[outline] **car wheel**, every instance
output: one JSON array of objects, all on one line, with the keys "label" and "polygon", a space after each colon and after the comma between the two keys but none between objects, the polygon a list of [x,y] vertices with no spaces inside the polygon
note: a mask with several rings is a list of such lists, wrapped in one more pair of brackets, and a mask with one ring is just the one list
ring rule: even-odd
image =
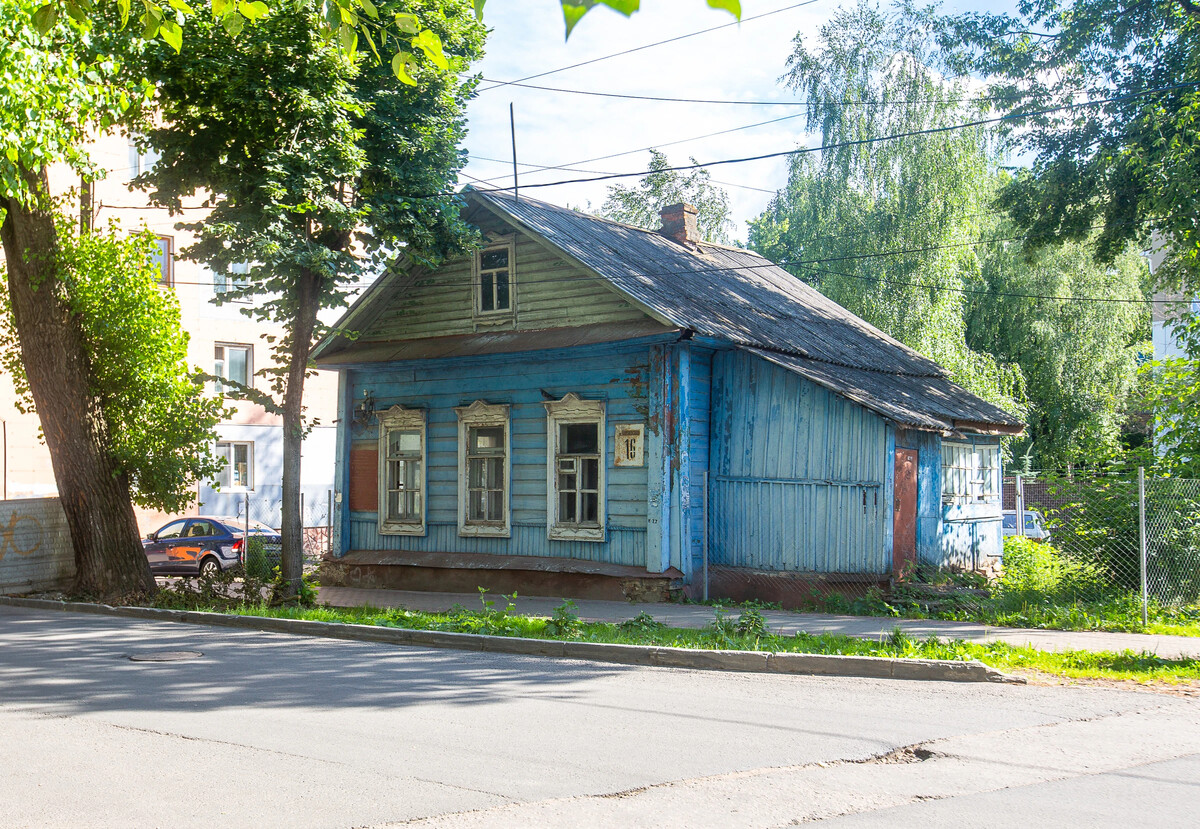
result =
[{"label": "car wheel", "polygon": [[221,569],[218,561],[214,558],[208,557],[201,562],[199,570],[199,577],[203,579],[209,579],[214,577],[220,573]]}]

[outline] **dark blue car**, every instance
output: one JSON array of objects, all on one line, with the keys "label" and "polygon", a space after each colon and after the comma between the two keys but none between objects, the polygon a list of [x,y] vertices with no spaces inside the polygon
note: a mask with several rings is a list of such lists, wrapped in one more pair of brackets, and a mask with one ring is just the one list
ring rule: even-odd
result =
[{"label": "dark blue car", "polygon": [[195,516],[173,520],[149,535],[142,543],[152,572],[157,575],[178,575],[205,576],[242,566],[245,535],[262,540],[266,549],[279,548],[281,537],[275,530],[261,523],[232,517]]}]

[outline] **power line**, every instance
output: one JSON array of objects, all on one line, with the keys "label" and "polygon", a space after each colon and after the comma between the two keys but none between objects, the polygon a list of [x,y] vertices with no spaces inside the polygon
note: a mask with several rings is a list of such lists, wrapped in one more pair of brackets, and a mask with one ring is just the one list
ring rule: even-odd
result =
[{"label": "power line", "polygon": [[523,77],[513,81],[496,81],[494,85],[478,90],[480,93],[505,86],[513,85],[622,56],[683,40],[760,19],[815,3],[818,0],[807,0],[800,3],[720,25],[625,50],[585,61]]},{"label": "power line", "polygon": [[[581,172],[595,174],[611,174],[605,171],[583,169],[570,166],[556,165],[542,165],[530,163],[519,163],[519,166],[536,172],[551,170],[557,170],[573,172]],[[771,194],[775,194],[779,190],[763,188],[732,182],[710,179],[711,183],[725,186]],[[510,165],[512,160],[497,159],[479,156],[467,156],[471,160]],[[499,176],[490,179],[480,179],[474,176],[462,173],[466,177],[481,183],[490,184],[503,178]]]},{"label": "power line", "polygon": [[861,106],[865,107],[904,104],[937,104],[968,103],[1007,100],[1018,96],[979,96],[923,99],[820,101],[773,101],[751,100],[707,99],[627,94],[535,85],[518,82],[507,82],[484,78],[488,82],[541,91],[625,100],[713,105],[770,107],[775,106],[792,107],[837,106],[844,107]]},{"label": "power line", "polygon": [[[1200,80],[1125,95],[1070,104],[1035,111],[1016,113],[962,123],[854,140],[819,146],[767,153],[753,156],[717,160],[687,165],[678,165],[664,168],[654,172],[678,172],[714,166],[751,162],[806,154],[813,152],[871,144],[890,140],[926,136],[1010,121],[1128,100],[1147,95],[1200,85]],[[585,178],[526,184],[525,188],[537,188],[588,183],[613,179],[646,176],[646,171],[632,173],[612,174]],[[508,187],[495,187],[490,192],[505,192],[512,189]],[[433,194],[429,196],[412,196],[409,198],[426,198],[447,194]]]}]

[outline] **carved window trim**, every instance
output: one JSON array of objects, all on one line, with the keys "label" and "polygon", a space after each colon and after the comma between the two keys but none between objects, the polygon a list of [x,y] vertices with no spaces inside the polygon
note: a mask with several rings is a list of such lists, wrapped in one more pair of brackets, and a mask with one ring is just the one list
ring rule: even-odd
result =
[{"label": "carved window trim", "polygon": [[[395,405],[378,416],[379,428],[378,447],[379,455],[378,476],[378,530],[379,534],[425,536],[428,497],[427,484],[427,433],[426,412],[422,409],[407,408],[400,405]],[[416,489],[420,503],[419,514],[417,520],[388,519],[388,501],[390,488],[389,437],[392,431],[414,431],[418,433],[420,446],[419,460],[408,454],[407,461],[417,460],[419,464]]]},{"label": "carved window trim", "polygon": [[[460,536],[481,537],[500,537],[507,538],[511,536],[511,474],[512,454],[510,420],[510,406],[506,404],[490,404],[482,400],[477,400],[469,406],[455,408],[458,422],[458,531]],[[503,431],[502,490],[501,518],[497,520],[470,519],[470,497],[469,464],[470,460],[484,460],[469,453],[469,441],[471,428],[501,427]]]},{"label": "carved window trim", "polygon": [[[499,323],[510,322],[515,316],[517,304],[517,277],[515,257],[515,236],[504,236],[492,240],[484,247],[476,251],[473,258],[472,279],[472,294],[473,314],[478,322]],[[483,281],[484,274],[493,272],[482,267],[483,255],[501,249],[507,250],[507,267],[508,303],[507,307],[484,310],[483,305],[484,286]]]},{"label": "carved window trim", "polygon": [[[582,399],[572,391],[559,400],[544,403],[547,413],[547,535],[551,540],[604,542],[606,529],[606,477],[607,457],[605,409],[604,401]],[[585,460],[597,457],[597,519],[595,523],[580,523],[564,521],[560,519],[560,464],[564,462]],[[596,455],[573,453],[567,453],[561,443],[561,425],[596,423],[598,444]],[[578,488],[582,484],[580,472],[577,468],[575,474]],[[577,488],[576,493],[583,492]]]}]

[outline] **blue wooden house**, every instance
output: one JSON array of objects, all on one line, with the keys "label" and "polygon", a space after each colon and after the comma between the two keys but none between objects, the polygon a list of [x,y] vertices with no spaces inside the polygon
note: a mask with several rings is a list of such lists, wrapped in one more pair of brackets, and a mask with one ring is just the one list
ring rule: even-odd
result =
[{"label": "blue wooden house", "polygon": [[1000,435],[1020,433],[1020,421],[950,382],[944,369],[856,317],[756,253],[699,241],[694,207],[680,205],[664,210],[662,231],[639,229],[526,198],[467,189],[467,217],[483,234],[480,250],[431,270],[413,266],[384,276],[354,304],[314,353],[317,366],[340,372],[334,559],[322,573],[326,582],[447,590],[469,589],[586,596],[659,596],[679,588],[699,594],[706,571],[714,594],[789,600],[818,583],[884,583],[912,561],[971,568],[1000,553]]}]

